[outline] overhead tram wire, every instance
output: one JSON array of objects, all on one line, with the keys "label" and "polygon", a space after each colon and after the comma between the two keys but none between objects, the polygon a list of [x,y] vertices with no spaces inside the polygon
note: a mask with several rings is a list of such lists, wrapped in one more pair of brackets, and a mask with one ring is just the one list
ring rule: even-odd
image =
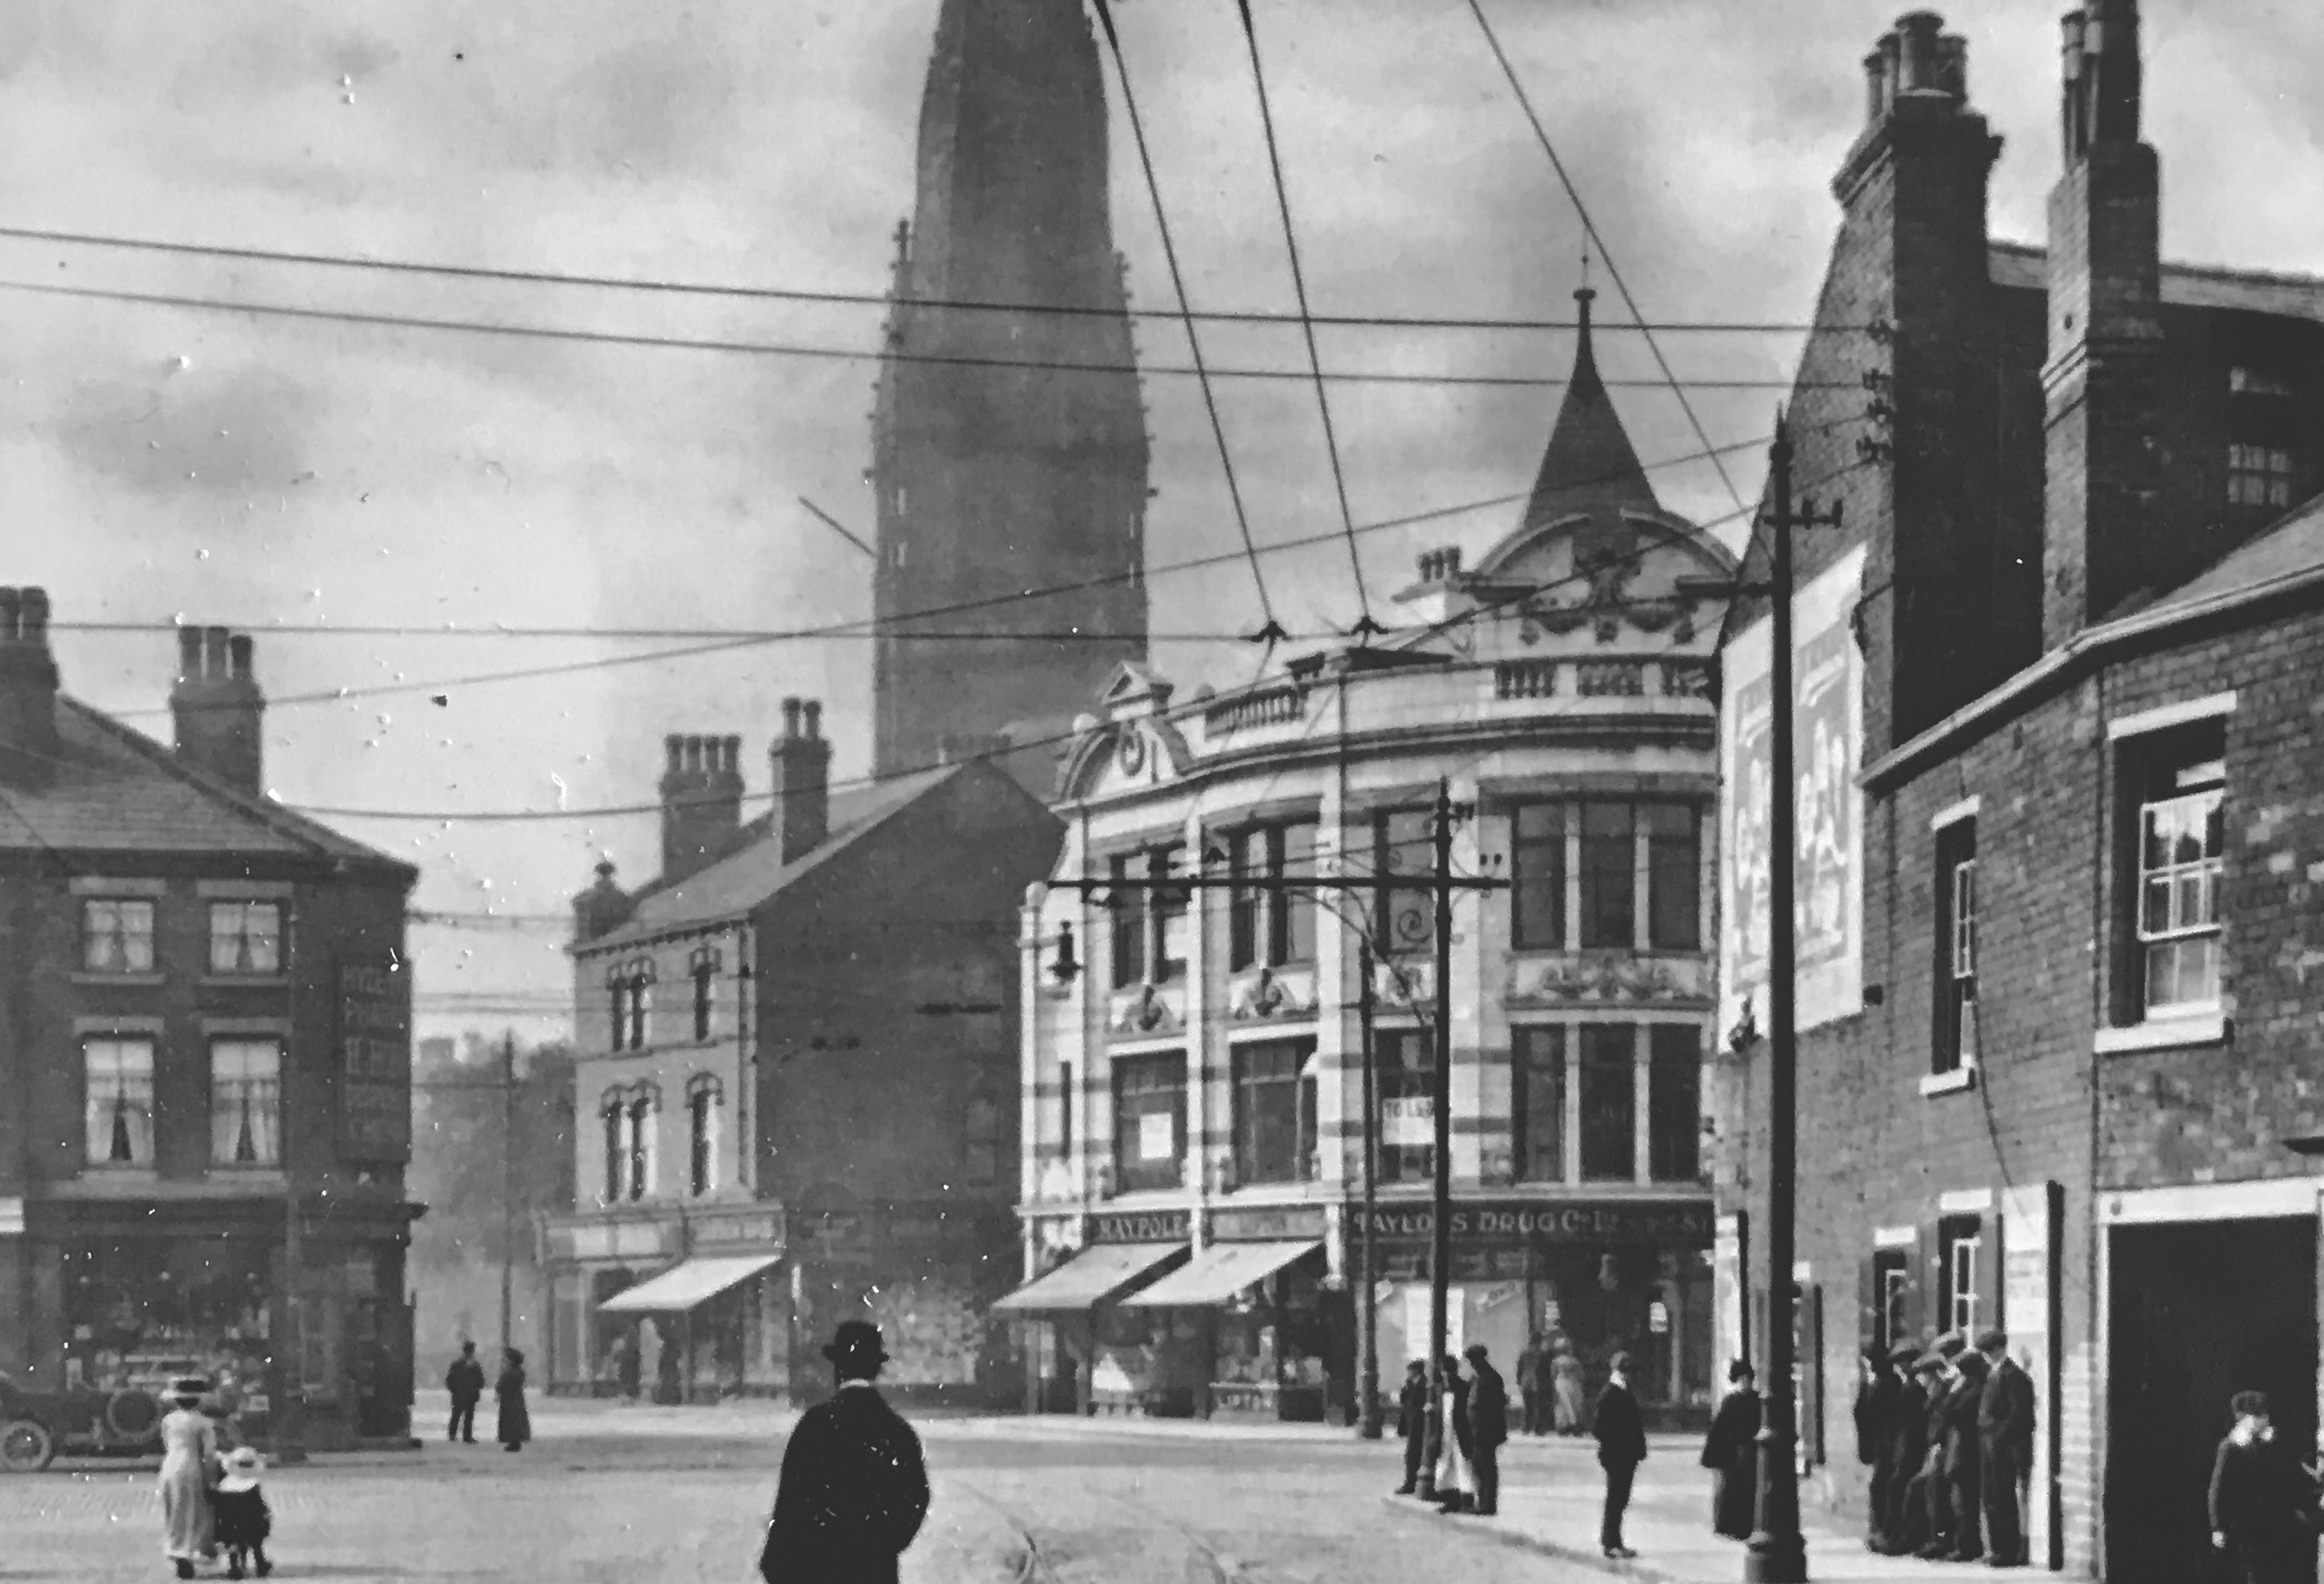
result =
[{"label": "overhead tram wire", "polygon": [[[601,657],[542,666],[324,690],[269,699],[270,708],[440,691],[457,688],[519,681],[690,658],[786,641],[820,640],[881,630],[881,618],[860,618],[814,627],[737,635],[732,639],[632,655]],[[1137,572],[1112,572],[1068,583],[901,613],[886,620],[903,622],[985,609],[1126,581]],[[1521,491],[1361,524],[1358,533],[1382,532],[1521,502],[1530,497]],[[1144,569],[1145,577],[1225,565],[1240,558],[1238,550],[1197,557]],[[1261,554],[1271,554],[1331,542],[1340,535],[1326,531],[1262,545]],[[167,706],[108,709],[105,713],[120,718],[157,717],[168,712]],[[1798,433],[1814,433],[1862,420],[1854,415],[1802,428]],[[1728,444],[1730,452],[1765,446],[1765,436]],[[1659,468],[1701,459],[1692,453],[1649,465]],[[409,636],[435,636],[437,628],[414,628]],[[147,631],[175,631],[175,624],[149,624]],[[310,633],[324,630],[310,626],[295,631]],[[391,629],[392,636],[404,636],[405,629]]]},{"label": "overhead tram wire", "polygon": [[[1112,309],[1077,305],[943,298],[899,297],[874,293],[583,275],[197,243],[38,228],[0,226],[0,239],[177,256],[487,282],[679,296],[837,306],[914,307],[1017,314],[1181,319],[1190,315],[1174,310]],[[1459,331],[1564,332],[1579,328],[1577,320],[1385,314],[1314,315],[1313,323],[1335,328],[1437,329]],[[1740,321],[1664,321],[1649,328],[1668,333],[1804,335],[1816,330],[1868,332],[1873,326]],[[1207,310],[1190,313],[1198,321],[1262,325],[1298,323],[1298,315],[1263,311]],[[1627,332],[1647,326],[1600,325],[1597,332]]]},{"label": "overhead tram wire", "polygon": [[[662,805],[657,802],[572,809],[502,810],[473,811],[359,809],[286,803],[282,806],[310,818],[367,819],[422,823],[528,823],[635,817],[662,813]],[[925,762],[889,772],[829,782],[828,792],[866,789],[958,764],[980,763],[1035,749],[1071,742],[1083,734],[1070,729],[1011,744],[1004,753],[978,753],[960,760]],[[1435,636],[1498,615],[1549,591],[1587,582],[1592,574],[1569,573],[1479,606],[1414,633]],[[1745,515],[1757,508],[1747,508],[1695,524],[1698,530],[1712,528]],[[1809,488],[1869,465],[1861,462],[1849,464],[1804,487]],[[1633,561],[1659,546],[1650,543],[1624,560]],[[758,793],[745,800],[754,803],[770,801],[772,793]]]},{"label": "overhead tram wire", "polygon": [[1360,618],[1350,634],[1361,641],[1373,635],[1387,632],[1372,616],[1323,372],[1271,113],[1262,59],[1249,0],[1236,0],[1248,45],[1274,189],[1278,204],[1303,335],[1315,391],[1337,500],[1360,607]]},{"label": "overhead tram wire", "polygon": [[[1596,244],[1600,260],[1640,331],[1649,349],[1701,443],[1710,445],[1706,431],[1640,312],[1583,198],[1557,151],[1485,12],[1481,0],[1465,0],[1515,97],[1584,226],[1587,237]],[[1743,499],[1721,459],[1711,458],[1721,481],[1738,509],[1744,507]]]},{"label": "overhead tram wire", "polygon": [[[845,362],[884,362],[1063,372],[1193,376],[1192,365],[1116,364],[921,353],[723,339],[675,337],[290,305],[0,278],[0,290],[81,300],[113,301],[151,307],[447,333],[489,335],[596,345]],[[1414,386],[1531,389],[1562,386],[1562,377],[1343,370],[1321,371],[1232,366],[1208,368],[1210,378]],[[1784,390],[1819,388],[1819,384],[1769,379],[1688,381],[1694,388],[1709,390]],[[1668,381],[1616,380],[1604,384],[1660,389]],[[1831,389],[1856,389],[1852,381],[1819,382]]]},{"label": "overhead tram wire", "polygon": [[1269,595],[1211,381],[1204,363],[1197,327],[1190,306],[1134,90],[1108,0],[1094,0],[1095,9],[1109,44],[1178,308],[1240,538],[1262,609],[1262,626],[1253,638],[1263,641],[1269,652],[1277,641],[1290,638],[1279,622]]}]

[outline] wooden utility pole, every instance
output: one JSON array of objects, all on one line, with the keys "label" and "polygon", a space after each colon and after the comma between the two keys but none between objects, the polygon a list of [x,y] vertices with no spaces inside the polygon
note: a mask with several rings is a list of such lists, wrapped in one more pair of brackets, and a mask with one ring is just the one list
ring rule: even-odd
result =
[{"label": "wooden utility pole", "polygon": [[505,1031],[502,1048],[503,1141],[503,1186],[499,1342],[505,1357],[512,1343],[512,1285],[514,1255],[515,1145],[514,1126],[515,1070],[515,1042],[512,1030]]},{"label": "wooden utility pole", "polygon": [[1780,413],[1769,455],[1771,616],[1770,698],[1769,1065],[1767,1248],[1768,1323],[1762,1345],[1764,1415],[1759,1442],[1756,1526],[1746,1545],[1744,1577],[1748,1584],[1804,1584],[1808,1574],[1797,1490],[1794,1247],[1796,1123],[1795,888],[1797,783],[1794,766],[1793,583],[1792,531],[1838,524],[1838,507],[1820,515],[1812,500],[1795,515],[1791,498],[1792,447]]},{"label": "wooden utility pole", "polygon": [[1359,1235],[1359,1266],[1360,1414],[1358,1422],[1362,1438],[1376,1441],[1383,1437],[1377,1330],[1377,1269],[1375,1225],[1378,1133],[1376,1062],[1374,1041],[1373,956],[1368,942],[1360,954],[1359,1018],[1363,1118],[1362,1140],[1362,1219]]}]

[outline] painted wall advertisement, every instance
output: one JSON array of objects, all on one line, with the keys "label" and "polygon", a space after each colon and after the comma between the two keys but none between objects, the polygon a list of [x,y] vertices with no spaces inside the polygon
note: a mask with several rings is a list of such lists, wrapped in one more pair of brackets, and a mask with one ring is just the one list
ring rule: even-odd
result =
[{"label": "painted wall advertisement", "polygon": [[[1862,665],[1851,623],[1861,591],[1864,552],[1860,546],[1798,591],[1793,599],[1794,768],[1797,1024],[1803,1031],[1858,1012],[1862,1006],[1862,798],[1856,780],[1862,738]],[[1759,1028],[1765,1030],[1770,918],[1772,769],[1771,622],[1763,617],[1740,634],[1724,651],[1725,694],[1722,706],[1721,876],[1721,1028],[1733,1028],[1750,1006]]]},{"label": "painted wall advertisement", "polygon": [[340,1155],[345,1160],[363,1163],[404,1163],[411,1157],[411,1011],[409,975],[392,950],[374,960],[349,958],[337,964],[337,1022],[340,1059],[341,1107]]}]

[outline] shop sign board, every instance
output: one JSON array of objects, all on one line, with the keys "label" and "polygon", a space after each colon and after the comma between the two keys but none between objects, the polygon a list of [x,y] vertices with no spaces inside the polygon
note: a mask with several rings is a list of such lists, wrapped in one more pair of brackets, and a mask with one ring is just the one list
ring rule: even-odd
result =
[{"label": "shop sign board", "polygon": [[339,1155],[347,1162],[403,1164],[411,1159],[411,1020],[410,977],[398,956],[390,950],[374,958],[343,958],[337,963],[336,980],[340,1092]]},{"label": "shop sign board", "polygon": [[699,1249],[749,1246],[781,1247],[786,1240],[786,1219],[780,1208],[747,1214],[693,1219],[690,1227],[692,1245]]},{"label": "shop sign board", "polygon": [[[1618,1200],[1549,1201],[1460,1201],[1453,1206],[1449,1235],[1457,1252],[1462,1245],[1482,1249],[1579,1243],[1644,1243],[1709,1248],[1712,1241],[1712,1212],[1709,1202],[1635,1202]],[[1433,1212],[1425,1205],[1377,1207],[1372,1221],[1375,1239],[1390,1243],[1429,1242],[1434,1232]],[[1361,1211],[1350,1215],[1352,1233],[1361,1225]]]},{"label": "shop sign board", "polygon": [[1210,1239],[1218,1242],[1291,1241],[1308,1238],[1322,1239],[1327,1231],[1326,1208],[1317,1204],[1216,1210],[1210,1214]]},{"label": "shop sign board", "polygon": [[1099,1213],[1088,1216],[1087,1242],[1091,1244],[1157,1243],[1186,1241],[1191,1238],[1191,1216],[1187,1209],[1131,1213]]}]

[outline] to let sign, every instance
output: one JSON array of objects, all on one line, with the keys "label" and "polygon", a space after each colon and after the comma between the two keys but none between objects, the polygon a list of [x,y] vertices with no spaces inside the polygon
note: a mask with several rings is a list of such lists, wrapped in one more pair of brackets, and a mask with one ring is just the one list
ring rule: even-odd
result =
[{"label": "to let sign", "polygon": [[408,973],[391,954],[376,962],[342,961],[337,968],[337,1044],[340,1072],[340,1155],[349,1162],[404,1163],[411,1158],[411,1020]]}]

